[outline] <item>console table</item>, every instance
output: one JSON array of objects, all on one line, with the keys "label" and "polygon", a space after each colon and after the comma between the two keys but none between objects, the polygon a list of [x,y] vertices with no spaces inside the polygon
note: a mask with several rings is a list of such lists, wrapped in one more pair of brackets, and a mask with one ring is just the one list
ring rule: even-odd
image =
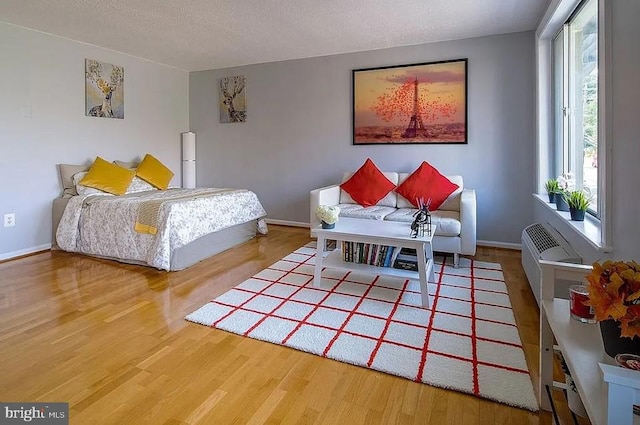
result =
[{"label": "console table", "polygon": [[570,318],[569,300],[554,298],[554,287],[557,279],[585,282],[585,277],[591,270],[591,266],[545,261],[540,260],[541,271],[540,340],[540,372],[538,391],[538,399],[542,409],[551,411],[551,402],[549,395],[554,385],[553,378],[553,359],[554,337],[564,357],[590,420],[593,425],[623,425],[640,424],[640,416],[633,415],[633,405],[640,405],[640,372],[620,367],[604,352],[598,324],[581,323]]}]

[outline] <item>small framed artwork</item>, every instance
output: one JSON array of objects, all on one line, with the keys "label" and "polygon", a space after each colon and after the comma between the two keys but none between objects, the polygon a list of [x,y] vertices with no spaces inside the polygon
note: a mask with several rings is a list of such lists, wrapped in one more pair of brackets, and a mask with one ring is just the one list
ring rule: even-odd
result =
[{"label": "small framed artwork", "polygon": [[467,144],[467,59],[361,69],[352,70],[353,110],[353,145],[388,144]]},{"label": "small framed artwork", "polygon": [[124,67],[89,59],[85,59],[85,100],[86,116],[124,119]]},{"label": "small framed artwork", "polygon": [[222,78],[219,83],[220,93],[219,101],[220,117],[220,123],[227,123],[246,122],[246,115],[247,111],[246,104],[246,76],[234,76]]}]

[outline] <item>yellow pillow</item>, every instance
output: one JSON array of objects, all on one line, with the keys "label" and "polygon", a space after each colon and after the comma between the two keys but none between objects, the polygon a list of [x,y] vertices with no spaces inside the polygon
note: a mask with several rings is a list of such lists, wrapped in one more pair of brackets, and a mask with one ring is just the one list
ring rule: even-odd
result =
[{"label": "yellow pillow", "polygon": [[135,171],[126,169],[117,165],[111,163],[99,157],[98,156],[84,178],[78,183],[84,186],[95,188],[116,195],[120,195],[124,194],[135,176]]},{"label": "yellow pillow", "polygon": [[146,154],[142,161],[138,166],[136,170],[136,174],[138,177],[161,190],[166,190],[174,174],[174,173],[156,158],[150,154]]}]

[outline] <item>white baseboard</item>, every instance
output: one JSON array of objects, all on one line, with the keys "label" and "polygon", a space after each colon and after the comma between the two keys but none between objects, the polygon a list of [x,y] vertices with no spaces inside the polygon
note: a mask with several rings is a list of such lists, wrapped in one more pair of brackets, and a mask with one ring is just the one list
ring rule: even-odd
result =
[{"label": "white baseboard", "polygon": [[515,243],[501,242],[493,241],[477,240],[476,243],[477,245],[482,246],[500,248],[510,249],[515,250],[519,250],[519,252],[522,248],[520,243]]},{"label": "white baseboard", "polygon": [[4,253],[0,253],[0,261],[11,259],[17,257],[26,255],[41,251],[43,251],[51,249],[51,243],[47,243],[49,244],[45,244],[37,246],[11,252]]},{"label": "white baseboard", "polygon": [[268,223],[266,224],[282,225],[287,226],[298,227],[309,228],[310,224],[308,223],[292,221],[286,220],[270,219],[266,219],[264,220]]}]

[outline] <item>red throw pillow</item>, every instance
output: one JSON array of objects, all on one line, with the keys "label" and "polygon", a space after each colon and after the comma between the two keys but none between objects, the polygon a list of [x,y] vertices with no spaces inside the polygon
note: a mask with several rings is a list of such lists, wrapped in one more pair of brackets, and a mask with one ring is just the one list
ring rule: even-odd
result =
[{"label": "red throw pillow", "polygon": [[405,198],[415,206],[418,207],[418,199],[422,199],[426,202],[431,199],[429,208],[433,211],[438,209],[441,205],[459,186],[453,183],[440,173],[425,160],[418,169],[413,172],[404,182],[397,187],[396,192]]},{"label": "red throw pillow", "polygon": [[365,207],[374,206],[390,192],[396,187],[389,179],[387,179],[384,175],[369,158],[368,158],[356,173],[349,179],[339,186],[344,190],[359,204]]}]

